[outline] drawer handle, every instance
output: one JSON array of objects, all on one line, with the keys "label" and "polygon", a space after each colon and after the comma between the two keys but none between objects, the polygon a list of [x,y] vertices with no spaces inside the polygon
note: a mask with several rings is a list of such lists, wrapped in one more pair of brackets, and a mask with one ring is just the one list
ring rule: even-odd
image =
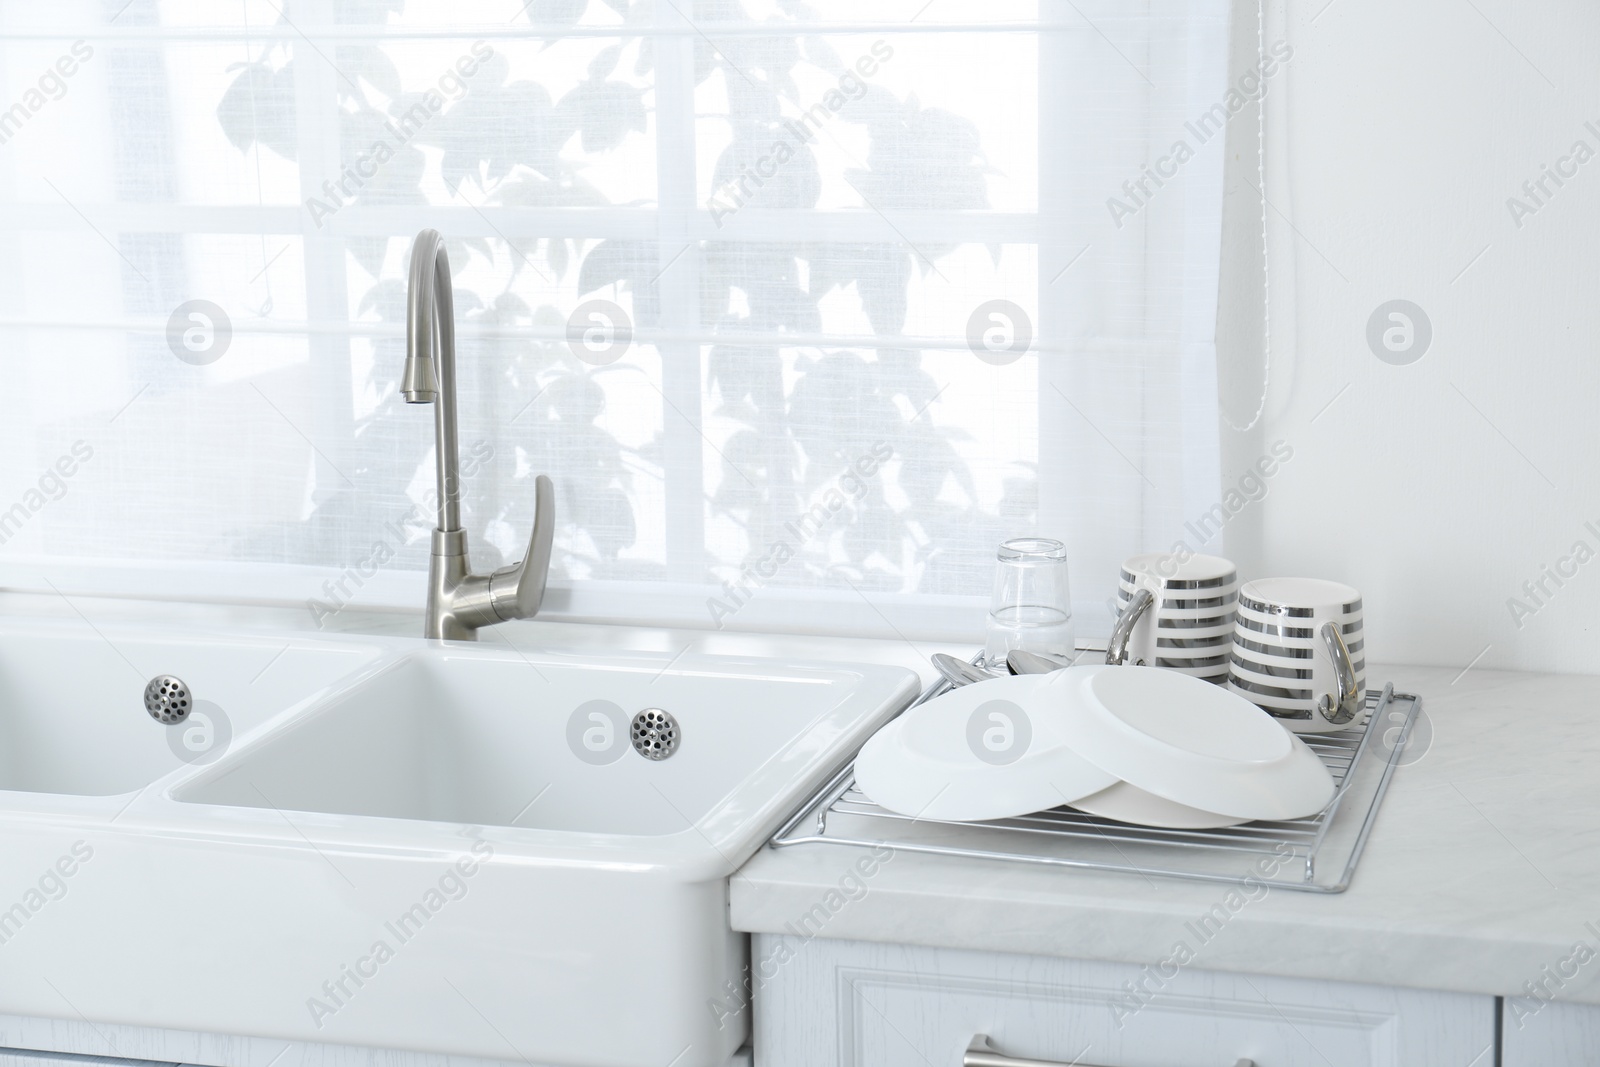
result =
[{"label": "drawer handle", "polygon": [[[1066,1062],[1021,1058],[1004,1055],[992,1045],[987,1035],[977,1034],[971,1041],[962,1059],[962,1067],[1094,1067],[1079,1061]],[[1248,1059],[1239,1059],[1233,1067],[1255,1067],[1254,1062]]]}]

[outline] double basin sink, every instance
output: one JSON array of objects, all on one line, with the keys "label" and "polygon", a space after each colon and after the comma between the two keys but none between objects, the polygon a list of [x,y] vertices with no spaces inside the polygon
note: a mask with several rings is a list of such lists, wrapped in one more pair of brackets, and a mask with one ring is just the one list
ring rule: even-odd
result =
[{"label": "double basin sink", "polygon": [[[475,1056],[539,1066],[723,1067],[748,1036],[747,942],[727,924],[727,880],[780,823],[915,693],[915,675],[888,667],[637,653],[579,656],[423,640],[195,633],[31,620],[0,621],[0,1013]],[[164,674],[183,680],[192,706],[185,722],[165,726],[144,710],[145,683]]]}]

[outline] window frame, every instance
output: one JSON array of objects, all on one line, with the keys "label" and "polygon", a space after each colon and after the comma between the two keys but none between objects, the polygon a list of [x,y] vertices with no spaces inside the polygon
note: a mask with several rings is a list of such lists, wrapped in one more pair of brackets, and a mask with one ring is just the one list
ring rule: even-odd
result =
[{"label": "window frame", "polygon": [[[662,147],[694,135],[694,43],[706,34],[671,5],[659,5],[654,28],[582,30],[568,35],[628,39],[650,32],[656,39],[654,134],[659,149],[655,208],[511,208],[474,204],[468,189],[457,190],[464,203],[399,208],[349,204],[319,229],[300,205],[86,204],[74,207],[46,205],[28,229],[70,228],[88,223],[109,233],[270,234],[300,239],[305,263],[306,338],[317,399],[311,433],[319,504],[340,481],[356,421],[352,382],[352,338],[398,336],[397,327],[350,319],[346,236],[402,236],[428,225],[448,234],[520,243],[544,237],[655,240],[659,249],[662,323],[634,330],[635,343],[654,346],[661,355],[665,492],[668,498],[706,500],[704,412],[705,348],[730,338],[691,321],[699,264],[681,250],[703,241],[819,240],[895,244],[978,241],[1035,245],[1036,255],[1039,528],[1093,541],[1103,534],[1099,504],[1114,473],[1105,445],[1121,453],[1107,432],[1060,401],[1108,385],[1082,369],[1082,356],[1096,346],[1068,339],[1075,300],[1092,299],[1093,289],[1058,302],[1046,296],[1082,252],[1064,227],[1041,225],[1046,186],[1060,182],[1060,198],[1088,195],[1088,183],[1063,153],[1073,136],[1071,64],[1061,61],[1093,27],[1034,22],[996,26],[929,25],[929,33],[992,30],[1031,37],[1039,50],[1040,201],[1033,212],[976,211],[742,210],[719,228],[696,198],[695,156]],[[309,604],[344,573],[337,568],[292,564],[167,563],[7,555],[0,570],[9,587],[75,593],[265,604]],[[932,639],[978,639],[987,597],[768,588],[727,623],[728,628]],[[667,582],[553,581],[542,618],[705,627],[717,626],[705,603],[721,589],[697,579],[708,567],[704,508],[668,508],[666,534]],[[341,168],[334,68],[314,43],[308,51],[323,61],[295,63],[298,165],[302,203]],[[281,36],[296,53],[314,38],[382,40],[421,32],[334,26],[332,0],[297,3],[294,34],[281,27],[215,35],[258,43]],[[366,582],[349,604],[377,610],[420,610],[426,586],[422,571],[391,571]],[[58,328],[161,336],[165,321],[125,315],[88,322],[0,316],[0,330]],[[882,337],[739,335],[740,343],[876,348]],[[113,44],[205,35],[130,26],[48,36],[102,38]],[[1144,530],[1160,524],[1145,488],[1121,501]],[[816,34],[905,33],[903,25],[837,24],[805,27]],[[962,349],[962,338],[918,337],[896,345],[926,351]],[[1184,378],[1204,386],[1206,356],[1183,347]],[[533,328],[510,332],[516,337],[562,340],[561,332]],[[1046,455],[1094,457],[1093,463],[1045,463]],[[1158,148],[1164,131],[1144,130],[1146,150]],[[519,39],[539,36],[536,26],[498,34]],[[1137,470],[1144,437],[1134,437],[1131,463]],[[730,31],[772,36],[772,27],[753,26]],[[1151,398],[1136,388],[1127,399],[1143,408]],[[463,323],[460,337],[495,334]],[[463,30],[446,35],[467,40],[488,34]],[[1185,426],[1205,425],[1204,411]],[[1199,480],[1215,472],[1201,462]],[[46,567],[61,580],[42,579]]]}]

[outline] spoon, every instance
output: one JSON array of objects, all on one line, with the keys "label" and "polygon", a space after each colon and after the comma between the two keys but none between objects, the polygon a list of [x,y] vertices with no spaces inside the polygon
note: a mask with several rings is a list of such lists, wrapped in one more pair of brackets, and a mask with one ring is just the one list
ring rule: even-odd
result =
[{"label": "spoon", "polygon": [[1073,661],[1065,657],[1044,655],[1021,650],[1013,650],[1007,654],[1006,664],[1011,674],[1016,675],[1039,674],[1050,673],[1071,666]]},{"label": "spoon", "polygon": [[941,675],[954,686],[961,686],[975,682],[987,680],[992,676],[950,655],[942,653],[934,653],[931,658],[932,664]]}]

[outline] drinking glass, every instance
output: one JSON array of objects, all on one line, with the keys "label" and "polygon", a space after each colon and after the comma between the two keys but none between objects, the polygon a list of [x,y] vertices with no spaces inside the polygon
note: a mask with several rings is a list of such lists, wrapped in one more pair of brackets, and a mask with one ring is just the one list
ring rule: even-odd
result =
[{"label": "drinking glass", "polygon": [[1002,542],[997,552],[997,569],[988,618],[985,658],[989,664],[1002,664],[1012,649],[1070,658],[1076,653],[1065,545],[1061,541],[1043,538],[1018,538]]}]

